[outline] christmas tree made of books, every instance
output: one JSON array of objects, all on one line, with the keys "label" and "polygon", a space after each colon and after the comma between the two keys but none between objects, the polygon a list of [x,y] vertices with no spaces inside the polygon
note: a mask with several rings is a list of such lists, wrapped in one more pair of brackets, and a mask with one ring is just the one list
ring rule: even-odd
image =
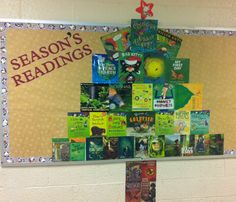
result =
[{"label": "christmas tree made of books", "polygon": [[202,110],[203,84],[189,83],[190,58],[176,58],[182,41],[178,36],[158,28],[158,21],[149,19],[131,19],[131,26],[102,36],[101,41],[107,54],[92,54],[92,83],[81,83],[80,102],[80,112],[68,112],[68,138],[52,138],[53,161],[76,161],[122,159],[144,159],[164,157],[211,155],[223,155],[224,138],[223,134],[209,134],[210,110]]}]

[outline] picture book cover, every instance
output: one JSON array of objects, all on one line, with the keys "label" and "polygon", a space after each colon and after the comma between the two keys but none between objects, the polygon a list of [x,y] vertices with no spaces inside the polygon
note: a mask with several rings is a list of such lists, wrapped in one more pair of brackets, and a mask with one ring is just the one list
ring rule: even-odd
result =
[{"label": "picture book cover", "polygon": [[70,146],[69,139],[67,138],[52,138],[52,157],[53,161],[69,161],[70,159],[70,149],[69,144]]},{"label": "picture book cover", "polygon": [[165,75],[167,67],[166,59],[165,58],[160,56],[155,53],[147,53],[149,54],[145,54],[144,67],[144,81],[145,83],[149,83],[164,84],[165,82]]},{"label": "picture book cover", "polygon": [[153,99],[152,101],[153,88],[152,84],[132,84],[132,111],[152,111],[152,105]]},{"label": "picture book cover", "polygon": [[82,112],[91,111],[109,111],[109,106],[108,91],[109,85],[107,84],[99,84],[85,83],[81,83],[80,104],[80,109]]},{"label": "picture book cover", "polygon": [[134,182],[132,183],[126,182],[125,198],[125,202],[140,202],[141,200],[141,182]]},{"label": "picture book cover", "polygon": [[130,183],[134,183],[141,182],[142,180],[142,173],[141,166],[142,162],[140,161],[127,161],[126,164],[126,184],[127,182]]},{"label": "picture book cover", "polygon": [[118,77],[118,62],[114,60],[111,60],[108,55],[104,54],[93,54],[92,57],[92,82],[95,83],[101,84],[108,83],[108,84],[117,83],[119,78]]},{"label": "picture book cover", "polygon": [[205,155],[209,155],[209,145],[210,141],[209,134],[201,134],[199,135],[194,135],[195,137],[194,151],[194,155],[196,156]]},{"label": "picture book cover", "polygon": [[146,136],[155,135],[155,113],[153,112],[127,112],[127,135],[130,136]]},{"label": "picture book cover", "polygon": [[174,113],[173,111],[171,112],[158,112],[156,113],[155,124],[155,131],[156,135],[170,135],[174,134]]},{"label": "picture book cover", "polygon": [[182,39],[177,36],[170,33],[162,29],[158,29],[157,34],[157,50],[163,54],[166,58],[176,58],[179,50],[181,46],[182,40]]},{"label": "picture book cover", "polygon": [[202,106],[203,88],[203,84],[193,83],[185,83],[183,84],[179,84],[175,85],[174,89],[175,99],[175,109],[177,110],[181,109],[182,110],[189,110],[187,111],[196,110],[202,110]]},{"label": "picture book cover", "polygon": [[119,82],[124,83],[143,83],[144,79],[144,61],[143,54],[139,53],[129,52],[122,52],[120,53],[119,62]]},{"label": "picture book cover", "polygon": [[90,136],[94,137],[99,136],[101,137],[106,135],[107,133],[107,113],[105,112],[90,112],[90,125],[89,123],[90,131]]},{"label": "picture book cover", "polygon": [[126,136],[127,133],[126,130],[127,125],[126,114],[122,112],[118,113],[108,113],[107,116],[107,135],[108,137],[113,136]]},{"label": "picture book cover", "polygon": [[165,153],[165,136],[150,136],[149,139],[149,144],[148,148],[149,152],[149,157],[152,158],[164,157]]},{"label": "picture book cover", "polygon": [[188,111],[178,110],[174,112],[174,121],[175,133],[179,133],[181,135],[190,135],[190,111]]},{"label": "picture book cover", "polygon": [[126,158],[134,158],[134,137],[130,137],[124,136],[123,137],[119,137],[118,152],[119,150],[119,158],[123,159]]},{"label": "picture book cover", "polygon": [[109,105],[109,111],[112,112],[124,112],[131,111],[132,109],[132,85],[130,84],[116,84],[114,85],[109,85],[108,93]]},{"label": "picture book cover", "polygon": [[85,137],[89,137],[89,112],[68,112],[67,120],[68,130],[68,138],[74,138]]},{"label": "picture book cover", "polygon": [[210,137],[209,153],[211,155],[223,155],[224,153],[224,134],[210,134],[210,135],[209,139]]},{"label": "picture book cover", "polygon": [[165,138],[165,156],[168,157],[181,156],[181,141],[180,136],[179,134],[175,134],[173,135],[166,135]]},{"label": "picture book cover", "polygon": [[205,134],[209,133],[209,129],[210,115],[210,111],[208,110],[202,110],[200,111],[191,111],[190,126],[190,133],[193,134]]},{"label": "picture book cover", "polygon": [[175,99],[174,86],[166,83],[167,84],[153,84],[153,110],[156,111],[174,111]]},{"label": "picture book cover", "polygon": [[128,28],[121,29],[115,32],[109,33],[101,37],[101,40],[105,50],[112,60],[118,60],[119,56],[119,52],[125,52],[130,50],[130,27],[126,27]]},{"label": "picture book cover", "polygon": [[89,137],[91,138],[86,138],[86,160],[100,160],[104,159],[104,153],[103,142],[103,138],[101,137]]},{"label": "picture book cover", "polygon": [[117,159],[119,156],[118,150],[118,146],[119,138],[117,137],[105,137],[103,138],[104,152],[104,159]]},{"label": "picture book cover", "polygon": [[193,135],[181,135],[180,138],[181,142],[180,140],[181,144],[181,156],[193,156],[194,152],[195,136]]},{"label": "picture book cover", "polygon": [[165,81],[169,83],[189,83],[189,77],[190,59],[188,58],[171,58],[167,60],[167,66],[165,76]]},{"label": "picture book cover", "polygon": [[86,148],[86,138],[72,138],[74,139],[70,139],[70,160],[73,161],[83,161],[85,160]]},{"label": "picture book cover", "polygon": [[131,51],[134,52],[148,52],[155,51],[157,46],[157,38],[156,40],[157,32],[158,22],[157,20],[143,19],[131,19],[131,34],[130,38],[131,46]]},{"label": "picture book cover", "polygon": [[135,137],[135,158],[143,158],[141,159],[149,158],[148,153],[148,138],[149,140],[148,136],[142,136],[138,137]]}]

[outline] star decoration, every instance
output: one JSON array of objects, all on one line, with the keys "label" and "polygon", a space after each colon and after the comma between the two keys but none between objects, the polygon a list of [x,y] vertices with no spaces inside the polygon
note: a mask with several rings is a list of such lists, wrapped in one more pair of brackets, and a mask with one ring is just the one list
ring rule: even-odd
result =
[{"label": "star decoration", "polygon": [[140,7],[136,8],[136,12],[140,13],[141,15],[141,19],[146,19],[147,15],[148,16],[152,17],[153,15],[152,9],[154,5],[153,3],[147,3],[143,1],[145,0],[140,0]]}]

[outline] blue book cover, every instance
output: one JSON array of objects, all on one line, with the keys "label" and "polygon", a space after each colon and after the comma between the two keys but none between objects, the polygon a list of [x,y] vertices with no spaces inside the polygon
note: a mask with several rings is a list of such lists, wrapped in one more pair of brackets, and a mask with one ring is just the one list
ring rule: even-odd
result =
[{"label": "blue book cover", "polygon": [[104,54],[94,54],[92,57],[92,82],[95,83],[106,83],[110,84],[117,83],[118,81],[118,62],[109,58],[108,55]]},{"label": "blue book cover", "polygon": [[209,133],[209,129],[210,115],[210,111],[208,110],[201,110],[199,111],[191,111],[190,122],[190,134],[194,134],[192,135],[199,134],[205,134]]}]

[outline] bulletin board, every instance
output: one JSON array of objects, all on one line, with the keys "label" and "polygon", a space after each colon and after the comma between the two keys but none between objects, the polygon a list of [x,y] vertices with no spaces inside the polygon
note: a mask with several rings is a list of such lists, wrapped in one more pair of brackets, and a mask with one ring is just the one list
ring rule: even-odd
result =
[{"label": "bulletin board", "polygon": [[[101,35],[118,30],[122,27],[117,26],[66,24],[54,23],[2,22],[0,24],[1,50],[1,87],[2,97],[1,101],[2,117],[2,165],[54,164],[51,159],[52,151],[51,139],[55,137],[67,137],[67,113],[80,111],[80,83],[91,82],[91,58],[93,53],[104,53],[104,49],[100,40]],[[211,110],[210,133],[223,133],[225,137],[225,154],[235,155],[236,141],[234,135],[236,131],[236,119],[234,118],[236,110],[235,95],[236,83],[233,76],[236,72],[236,32],[228,30],[211,30],[195,29],[191,30],[181,29],[168,29],[168,31],[181,37],[183,41],[178,57],[190,58],[190,83],[204,83],[203,102],[203,108]]]}]

